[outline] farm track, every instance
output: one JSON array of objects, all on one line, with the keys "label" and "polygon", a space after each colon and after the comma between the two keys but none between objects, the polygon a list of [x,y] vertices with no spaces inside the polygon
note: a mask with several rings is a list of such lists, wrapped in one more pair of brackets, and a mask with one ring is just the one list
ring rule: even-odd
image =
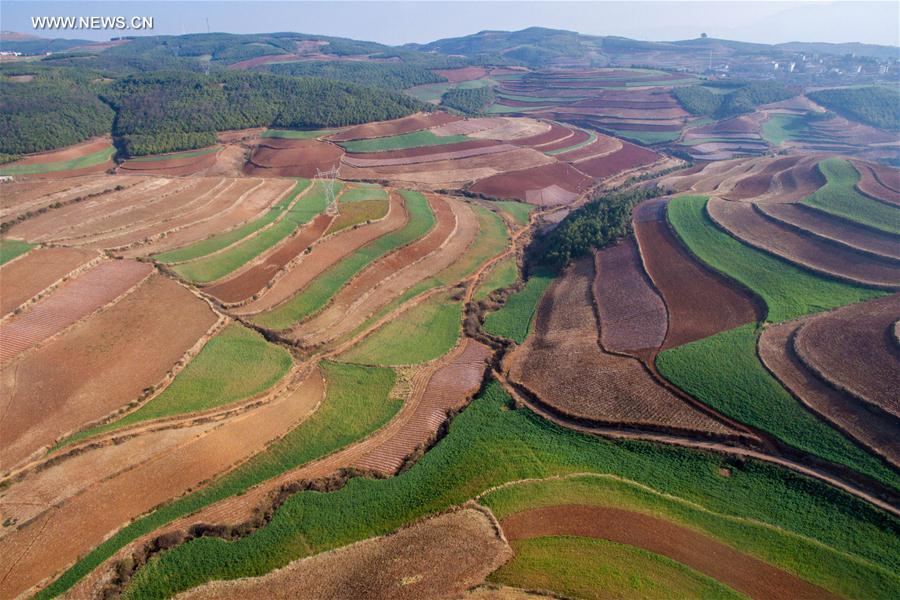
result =
[{"label": "farm track", "polygon": [[837,599],[835,595],[790,573],[752,556],[735,549],[705,534],[661,518],[619,508],[577,505],[557,505],[526,510],[508,516],[499,522],[507,538],[511,541],[548,536],[575,536],[603,539],[643,549],[669,558],[694,569],[752,598],[763,598],[775,600],[805,600]]},{"label": "farm track", "polygon": [[2,291],[0,298],[0,319],[5,318],[11,312],[24,304],[33,302],[35,298],[44,296],[63,281],[76,275],[101,259],[98,253],[80,249],[59,247],[37,248],[18,259],[0,267],[0,287]]}]

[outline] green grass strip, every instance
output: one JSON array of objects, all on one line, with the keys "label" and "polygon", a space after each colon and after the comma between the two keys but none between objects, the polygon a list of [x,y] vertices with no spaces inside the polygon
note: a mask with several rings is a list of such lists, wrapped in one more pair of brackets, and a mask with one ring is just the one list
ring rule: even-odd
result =
[{"label": "green grass strip", "polygon": [[264,138],[303,139],[313,139],[334,133],[335,130],[321,129],[323,130],[294,130],[268,129],[260,136]]},{"label": "green grass strip", "polygon": [[679,137],[681,133],[680,131],[634,131],[630,130],[605,128],[612,132],[616,137],[620,137],[645,144],[655,144],[673,141]]},{"label": "green grass strip", "polygon": [[[193,261],[177,265],[172,269],[186,279],[196,283],[210,282],[223,277],[259,256],[292,234],[299,227],[305,224],[318,214],[325,210],[328,201],[323,183],[318,183],[315,187],[293,204],[282,219],[267,229],[220,253]],[[300,180],[290,195],[295,197],[310,185],[309,180]],[[341,185],[336,183],[335,188]]]},{"label": "green grass strip", "polygon": [[5,167],[0,167],[0,175],[8,176],[48,173],[85,168],[104,163],[110,160],[115,153],[115,147],[110,147],[84,156],[66,161],[62,161],[39,164],[19,165],[12,165]]},{"label": "green grass strip", "polygon": [[26,253],[36,246],[21,240],[7,239],[0,239],[0,265],[1,265],[21,255]]},{"label": "green grass strip", "polygon": [[253,321],[262,326],[278,330],[287,328],[326,305],[329,299],[357,273],[374,261],[388,253],[425,235],[435,224],[435,216],[425,197],[417,192],[402,191],[409,216],[409,222],[401,229],[381,237],[361,248],[324,272],[293,298],[275,309],[253,317]]},{"label": "green grass strip", "polygon": [[467,141],[471,139],[464,135],[438,136],[427,129],[410,133],[392,136],[343,142],[338,143],[349,152],[355,153],[378,152],[457,143]]},{"label": "green grass strip", "polygon": [[805,115],[782,114],[774,113],[769,116],[762,124],[762,134],[764,139],[774,145],[779,145],[787,141],[799,139],[812,133],[812,130]]},{"label": "green grass strip", "polygon": [[375,186],[362,186],[346,190],[340,197],[340,203],[350,203],[364,201],[380,200],[389,201],[388,192],[383,188]]},{"label": "green grass strip", "polygon": [[265,527],[235,542],[203,536],[157,556],[134,575],[124,597],[145,599],[166,598],[211,580],[259,576],[299,558],[393,531],[411,521],[461,503],[505,482],[586,472],[615,475],[722,515],[761,521],[795,535],[784,536],[784,554],[795,558],[791,569],[815,575],[820,569],[808,562],[817,558],[803,550],[811,545],[842,554],[853,560],[835,561],[832,580],[842,580],[849,597],[896,598],[900,590],[900,520],[821,482],[752,459],[733,465],[730,478],[718,474],[728,459],[716,454],[644,442],[606,439],[558,427],[526,409],[516,410],[502,388],[494,383],[451,423],[448,435],[410,469],[397,477],[382,480],[355,478],[335,493],[302,492],[288,498]]},{"label": "green grass strip", "polygon": [[473,296],[474,300],[478,301],[482,300],[496,290],[512,286],[516,281],[518,277],[518,269],[517,260],[515,255],[510,255],[494,265],[479,285]]},{"label": "green grass strip", "polygon": [[531,212],[535,209],[534,205],[528,204],[523,202],[506,200],[500,201],[491,199],[490,204],[496,206],[512,217],[514,222],[520,226],[524,226],[528,225]]},{"label": "green grass strip", "polygon": [[594,142],[597,138],[596,132],[580,128],[575,128],[575,129],[586,132],[589,136],[587,140],[568,147],[558,149],[544,152],[547,155],[551,156],[574,151],[582,148]]},{"label": "green grass strip", "polygon": [[291,356],[285,349],[267,342],[260,334],[234,322],[211,339],[165,390],[140,408],[115,421],[84,430],[64,440],[53,450],[90,437],[146,421],[216,408],[249,398],[273,386],[287,373],[292,364]]},{"label": "green grass strip", "polygon": [[524,342],[531,330],[538,303],[555,277],[548,272],[536,271],[529,278],[521,290],[510,295],[503,307],[498,310],[488,314],[484,322],[483,329],[488,333],[515,341],[520,344]]},{"label": "green grass strip", "polygon": [[196,150],[149,156],[143,156],[127,160],[131,164],[140,164],[146,162],[157,162],[166,160],[199,157],[217,152],[221,146],[214,146],[212,147]]},{"label": "green grass strip", "polygon": [[282,438],[232,471],[200,490],[178,499],[132,522],[79,561],[50,586],[35,597],[48,599],[60,595],[128,543],[164,525],[220,500],[239,494],[256,485],[313,460],[329,454],[370,434],[389,422],[401,407],[402,401],[388,398],[395,382],[395,372],[390,369],[339,364],[326,362],[321,365],[327,380],[327,397],[315,413]]},{"label": "green grass strip", "polygon": [[868,475],[900,490],[900,478],[880,460],[867,452],[803,407],[765,368],[756,354],[757,334],[754,325],[747,325],[663,352],[655,359],[658,370],[668,380],[695,398],[737,420],[769,432],[792,446]]},{"label": "green grass strip", "polygon": [[814,312],[822,311],[881,296],[885,293],[864,288],[813,274],[786,261],[745,245],[716,227],[705,212],[707,198],[684,196],[672,200],[668,206],[668,220],[692,253],[714,268],[750,288],[764,300],[768,308],[768,320],[779,322]]},{"label": "green grass strip", "polygon": [[884,232],[900,235],[900,209],[888,205],[868,197],[858,192],[855,187],[861,177],[849,161],[836,158],[829,158],[820,162],[818,167],[827,180],[827,184],[804,200],[805,204],[841,218],[865,225]]}]

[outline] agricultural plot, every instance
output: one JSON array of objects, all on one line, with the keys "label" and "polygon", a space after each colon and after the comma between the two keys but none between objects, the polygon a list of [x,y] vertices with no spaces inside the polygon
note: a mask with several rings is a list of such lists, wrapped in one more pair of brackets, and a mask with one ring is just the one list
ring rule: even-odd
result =
[{"label": "agricultural plot", "polygon": [[0,242],[0,266],[26,253],[34,247],[33,245],[21,240],[3,239]]},{"label": "agricultural plot", "polygon": [[336,142],[393,136],[405,134],[436,127],[461,120],[461,118],[444,112],[434,112],[430,113],[419,113],[391,121],[375,122],[348,128],[330,136],[329,139]]},{"label": "agricultural plot", "polygon": [[389,207],[389,197],[386,189],[379,187],[356,187],[344,190],[339,199],[339,214],[330,225],[326,233],[330,234],[365,223],[383,218],[387,214]]},{"label": "agricultural plot", "polygon": [[223,149],[219,146],[197,150],[141,157],[127,160],[118,168],[126,173],[166,176],[183,176],[195,174],[210,168],[215,164],[218,153]]},{"label": "agricultural plot", "polygon": [[530,333],[538,304],[553,280],[551,273],[535,272],[527,280],[522,289],[510,294],[502,308],[488,314],[485,319],[483,329],[487,333],[512,340],[519,344],[523,343]]},{"label": "agricultural plot", "polygon": [[853,161],[853,165],[860,175],[860,179],[856,186],[859,191],[868,196],[895,205],[900,205],[900,169],[883,165]]},{"label": "agricultural plot", "polygon": [[81,249],[57,247],[38,248],[20,259],[0,269],[0,286],[4,292],[0,296],[0,315],[5,315],[90,262],[100,257],[97,253]]},{"label": "agricultural plot", "polygon": [[361,140],[341,142],[341,146],[349,152],[358,153],[380,152],[459,143],[469,141],[465,135],[447,136],[437,136],[427,130],[426,130],[392,136]]},{"label": "agricultural plot", "polygon": [[849,162],[836,158],[830,158],[819,163],[819,167],[827,180],[827,184],[804,201],[807,205],[847,220],[853,221],[879,231],[900,236],[900,208],[890,206],[862,195],[855,189],[861,177]]},{"label": "agricultural plot", "polygon": [[483,279],[476,290],[473,296],[474,300],[479,301],[485,299],[492,293],[497,290],[507,288],[515,284],[518,279],[518,269],[517,260],[515,255],[511,255],[497,262]]},{"label": "agricultural plot", "polygon": [[333,144],[313,139],[265,138],[257,144],[243,170],[246,175],[262,177],[301,177],[310,178],[315,177],[318,171],[328,171],[339,165],[343,152],[341,148]]},{"label": "agricultural plot", "polygon": [[83,175],[89,173],[100,173],[114,166],[112,159],[116,151],[108,140],[99,139],[87,142],[66,149],[54,151],[28,157],[6,165],[0,166],[0,176],[30,176],[51,175],[55,177]]},{"label": "agricultural plot", "polygon": [[309,131],[297,130],[267,129],[259,137],[264,138],[304,139],[314,139],[326,136],[334,133],[334,130],[307,130]]}]

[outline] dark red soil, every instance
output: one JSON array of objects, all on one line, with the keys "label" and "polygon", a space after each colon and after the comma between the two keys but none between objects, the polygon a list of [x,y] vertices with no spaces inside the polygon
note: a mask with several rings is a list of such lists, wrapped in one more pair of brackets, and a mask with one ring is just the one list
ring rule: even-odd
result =
[{"label": "dark red soil", "polygon": [[244,169],[248,175],[267,177],[281,177],[285,176],[304,177],[315,177],[318,169],[327,170],[338,165],[344,152],[336,145],[316,140],[281,140],[271,141],[267,139],[257,146]]},{"label": "dark red soil", "polygon": [[767,199],[767,203],[774,200],[787,201],[799,201],[810,195],[825,184],[825,180],[817,166],[818,160],[812,157],[804,156],[792,156],[776,159],[760,171],[740,180],[725,196],[729,199],[751,199],[765,194],[771,190],[778,190],[777,197]]},{"label": "dark red soil", "polygon": [[627,142],[623,142],[623,147],[614,153],[598,158],[582,161],[577,164],[579,170],[597,179],[603,179],[621,172],[652,163],[659,159],[659,155],[653,151]]},{"label": "dark red soil", "polygon": [[543,145],[571,139],[573,132],[570,128],[556,122],[551,122],[549,131],[527,137],[512,140],[511,142],[519,146],[534,147],[541,146],[540,150],[544,151]]},{"label": "dark red soil", "polygon": [[525,201],[529,200],[528,190],[538,190],[555,185],[576,194],[586,191],[593,183],[591,179],[573,167],[565,163],[552,163],[534,168],[497,174],[478,181],[469,189],[473,192],[497,198],[513,198]]},{"label": "dark red soil", "polygon": [[555,155],[558,160],[569,161],[575,161],[602,154],[611,153],[621,148],[622,142],[616,138],[597,133],[597,139],[592,143],[579,149]]},{"label": "dark red soil", "polygon": [[328,138],[335,141],[346,141],[382,137],[414,132],[456,121],[462,118],[443,112],[434,112],[432,113],[419,113],[398,119],[387,121],[376,122],[355,126],[332,135]]},{"label": "dark red soil", "polygon": [[437,145],[420,147],[398,150],[380,152],[360,153],[347,153],[347,158],[358,159],[393,159],[419,157],[471,149],[488,147],[498,145],[497,140],[483,139],[471,139],[473,140],[449,144]]},{"label": "dark red soil", "polygon": [[543,145],[538,149],[543,152],[547,152],[571,147],[584,142],[590,138],[590,134],[586,131],[579,129],[575,129],[573,135],[567,138],[545,145]]},{"label": "dark red soil", "polygon": [[118,168],[130,174],[152,174],[162,176],[180,176],[193,174],[210,167],[216,162],[217,152],[210,153],[192,157],[174,157],[169,159],[154,161],[148,161],[139,159],[126,161]]},{"label": "dark red soil", "polygon": [[900,169],[858,161],[854,161],[853,165],[860,174],[861,178],[857,185],[858,190],[871,197],[890,204],[900,206]]},{"label": "dark red soil", "polygon": [[65,276],[98,256],[96,252],[77,248],[55,247],[35,249],[24,256],[0,267],[0,315],[4,315],[13,310]]}]

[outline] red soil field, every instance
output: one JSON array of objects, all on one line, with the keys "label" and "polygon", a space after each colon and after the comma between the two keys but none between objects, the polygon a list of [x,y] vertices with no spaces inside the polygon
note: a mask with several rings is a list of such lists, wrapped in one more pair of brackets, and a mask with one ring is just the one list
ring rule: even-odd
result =
[{"label": "red soil field", "polygon": [[481,67],[466,67],[454,69],[433,70],[434,73],[442,77],[446,78],[449,82],[454,83],[479,79],[487,75],[487,71]]},{"label": "red soil field", "polygon": [[449,412],[460,409],[479,388],[487,366],[487,360],[491,355],[490,349],[476,341],[464,337],[461,346],[447,362],[433,373],[423,390],[413,401],[417,402],[413,411],[396,431],[373,451],[367,454],[355,463],[357,467],[376,470],[388,475],[396,473],[406,458],[433,438]]},{"label": "red soil field", "polygon": [[127,173],[134,173],[167,176],[179,176],[190,175],[211,167],[215,164],[218,152],[212,152],[207,154],[186,158],[174,156],[170,159],[149,161],[137,159],[127,161],[118,168]]},{"label": "red soil field", "polygon": [[579,161],[576,165],[579,170],[597,179],[602,179],[627,170],[650,164],[659,159],[659,155],[651,150],[622,141],[622,148],[614,153],[598,158]]},{"label": "red soil field", "polygon": [[897,421],[882,412],[873,411],[855,398],[820,379],[801,362],[794,352],[793,338],[809,319],[766,327],[759,339],[758,354],[765,365],[791,393],[813,411],[823,416],[840,429],[892,463],[896,467],[900,466],[900,439],[897,435]]},{"label": "red soil field", "polygon": [[29,165],[43,164],[73,160],[95,153],[110,147],[111,145],[109,140],[104,138],[97,138],[61,149],[45,152],[28,156],[9,164],[8,166]]},{"label": "red soil field", "polygon": [[[212,326],[217,319],[208,306],[174,281],[155,275],[121,300],[77,327],[10,364],[4,364],[2,372],[2,397],[6,399],[0,419],[0,446],[5,471],[38,449],[53,442],[60,436],[104,416],[137,398],[144,389],[159,382],[188,349]],[[145,264],[117,261],[109,261],[130,267],[135,264],[149,270]],[[77,279],[52,294],[51,299],[76,283]]]},{"label": "red soil field", "polygon": [[3,342],[0,352],[0,363],[5,363],[26,350],[41,343],[120,296],[154,271],[150,265],[133,261],[110,260],[104,262],[57,289],[51,295],[32,306],[23,313],[0,324],[0,338]]},{"label": "red soil field", "polygon": [[665,338],[667,327],[667,314],[665,305],[644,272],[639,252],[634,241],[629,238],[610,248],[595,253],[595,264],[596,276],[593,289],[599,314],[601,343],[605,349],[616,352],[629,353],[633,352],[642,357],[648,352],[653,353],[661,346]]},{"label": "red soil field", "polygon": [[766,216],[803,233],[814,235],[849,247],[855,250],[890,259],[900,261],[900,244],[897,237],[887,233],[882,233],[801,204],[772,204],[756,204],[756,209]]},{"label": "red soil field", "polygon": [[669,326],[662,349],[673,348],[747,323],[759,321],[763,315],[760,301],[738,287],[730,285],[725,279],[709,270],[693,259],[668,226],[665,214],[667,201],[663,199],[651,199],[640,204],[632,211],[635,234],[646,270],[665,302],[669,318]]},{"label": "red soil field", "polygon": [[403,227],[408,221],[408,216],[399,194],[391,193],[389,211],[386,217],[374,223],[356,228],[347,229],[313,246],[313,250],[275,282],[261,297],[241,307],[237,312],[243,314],[251,314],[272,308],[295,295],[320,274],[346,256],[373,240]]},{"label": "red soil field", "polygon": [[333,220],[334,216],[323,213],[318,215],[295,235],[279,246],[262,261],[233,277],[204,289],[204,291],[225,303],[232,303],[239,302],[248,298],[262,289],[276,273],[307,249],[327,230]]},{"label": "red soil field", "polygon": [[900,315],[900,293],[839,309],[811,318],[794,337],[794,349],[805,366],[840,390],[844,390],[868,404],[875,410],[887,412],[895,418],[900,418],[900,397],[897,393],[900,377],[900,349],[892,338],[894,324]]},{"label": "red soil field", "polygon": [[769,219],[758,212],[752,204],[709,198],[706,210],[713,222],[737,239],[748,245],[780,257],[788,261],[813,271],[854,283],[889,289],[900,289],[900,266],[893,262],[881,260],[870,255],[857,252],[845,246],[827,242],[819,238],[799,234],[796,230]]},{"label": "red soil field", "polygon": [[291,54],[276,54],[252,58],[230,64],[227,68],[229,70],[242,70],[249,69],[273,62],[282,61],[286,61],[300,58],[299,56]]},{"label": "red soil field", "polygon": [[511,140],[517,145],[538,148],[542,151],[545,151],[544,145],[553,145],[561,141],[571,139],[575,132],[568,127],[555,121],[550,123],[550,130],[544,133],[532,136]]},{"label": "red soil field", "polygon": [[558,140],[549,144],[541,145],[539,149],[543,152],[548,152],[566,148],[585,142],[590,138],[590,134],[586,131],[579,129],[572,129],[573,134],[570,137]]},{"label": "red soil field", "polygon": [[726,198],[734,200],[751,199],[761,203],[784,202],[797,202],[809,196],[825,184],[825,180],[817,166],[819,157],[799,156],[791,156],[775,159],[746,177],[737,180],[732,188],[725,194]]},{"label": "red soil field", "polygon": [[47,288],[92,260],[99,258],[99,253],[86,250],[60,247],[48,247],[35,249],[19,259],[0,267],[0,316],[5,315]]},{"label": "red soil field", "polygon": [[716,137],[720,134],[735,133],[745,134],[760,133],[760,123],[751,116],[739,116],[691,130],[692,133],[707,134],[711,137]]},{"label": "red soil field", "polygon": [[245,173],[256,176],[269,177],[315,177],[317,169],[327,170],[338,165],[344,153],[343,149],[335,145],[315,140],[282,140],[272,141],[265,139],[257,146],[245,168]]},{"label": "red soil field", "polygon": [[[342,163],[360,168],[417,164],[447,160],[453,160],[506,152],[517,148],[513,145],[485,140],[475,140],[474,143],[470,142],[431,147],[430,150],[442,149],[441,153],[435,151],[415,154],[408,157],[386,157],[379,158],[372,155],[368,158],[359,158],[360,155],[347,154],[343,156]],[[452,150],[452,146],[467,146],[469,147]],[[392,155],[397,154],[392,152],[384,155]],[[406,153],[406,151],[398,151],[397,153]]]},{"label": "red soil field", "polygon": [[11,218],[58,203],[62,204],[97,194],[112,193],[116,187],[128,188],[142,181],[142,178],[121,176],[100,176],[94,175],[77,178],[70,178],[62,180],[54,180],[19,182],[3,184],[0,200],[0,218]]},{"label": "red soil field", "polygon": [[345,158],[355,160],[365,159],[386,160],[423,157],[436,154],[452,153],[461,150],[466,150],[494,146],[498,144],[495,140],[485,139],[472,139],[466,141],[448,144],[418,147],[396,150],[378,152],[360,153],[347,153]]},{"label": "red soil field", "polygon": [[705,534],[670,521],[641,513],[610,507],[571,505],[559,505],[532,509],[511,515],[500,522],[507,539],[514,540],[550,536],[577,536],[603,539],[640,548],[669,558],[694,569],[752,598],[764,598],[772,600],[805,600],[838,599],[833,594],[794,575],[754,557],[739,551]]},{"label": "red soil field", "polygon": [[900,206],[900,169],[858,161],[853,161],[853,165],[859,173],[861,178],[856,187],[864,194],[871,197],[890,204]]},{"label": "red soil field", "polygon": [[594,264],[590,256],[578,260],[553,282],[539,304],[533,336],[512,353],[509,362],[509,377],[527,389],[545,405],[566,416],[614,426],[633,427],[671,432],[700,432],[708,434],[727,434],[731,429],[690,406],[656,381],[637,359],[604,353],[598,345],[598,332],[593,303]]},{"label": "red soil field", "polygon": [[468,189],[472,192],[498,198],[513,198],[523,201],[535,200],[533,196],[529,198],[528,191],[537,191],[552,186],[557,186],[575,194],[579,194],[589,189],[593,183],[592,179],[566,163],[556,162],[524,170],[504,172],[478,181]]},{"label": "red soil field", "polygon": [[427,598],[462,598],[468,589],[482,582],[486,576],[510,558],[511,552],[505,541],[498,536],[493,520],[480,510],[465,508],[421,521],[387,536],[370,539],[335,550],[293,562],[282,568],[260,577],[210,583],[185,593],[181,600],[244,600],[248,598],[342,600],[348,598],[365,598],[369,600],[417,600]]},{"label": "red soil field", "polygon": [[616,138],[597,133],[597,139],[592,143],[579,149],[556,155],[556,158],[563,161],[572,162],[597,156],[609,154],[622,148],[622,141]]},{"label": "red soil field", "polygon": [[328,139],[335,141],[345,141],[383,137],[413,132],[460,120],[460,117],[443,112],[434,112],[430,113],[418,113],[394,120],[368,123],[352,127],[331,135]]}]

